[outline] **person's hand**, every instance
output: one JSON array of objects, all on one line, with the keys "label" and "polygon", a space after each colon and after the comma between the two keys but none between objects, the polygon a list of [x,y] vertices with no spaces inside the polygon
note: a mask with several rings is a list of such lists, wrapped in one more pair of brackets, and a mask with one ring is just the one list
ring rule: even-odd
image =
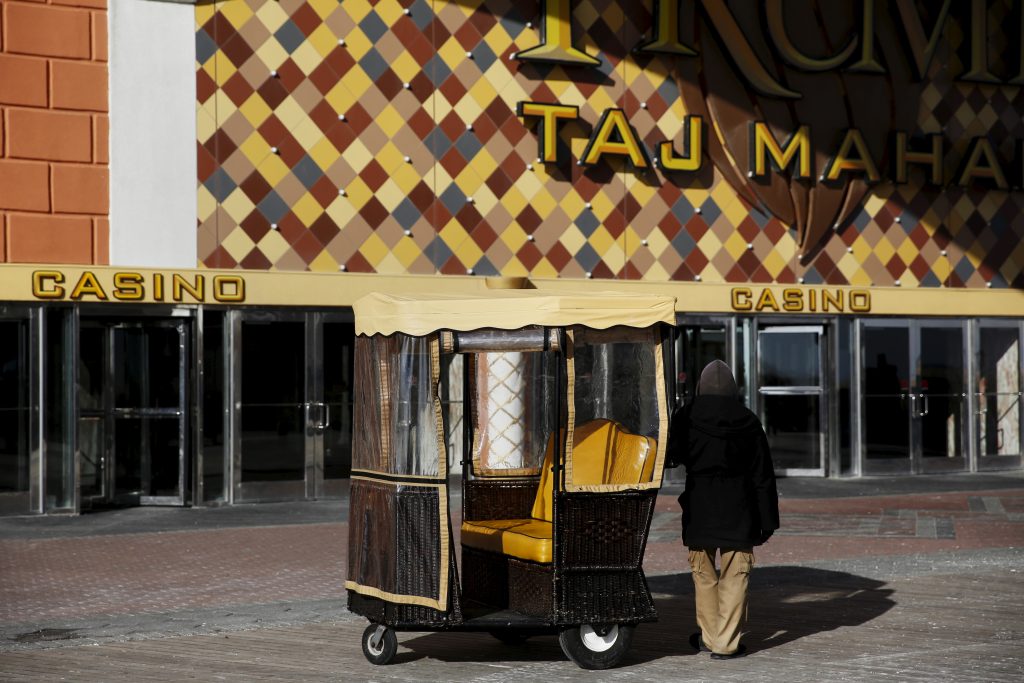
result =
[{"label": "person's hand", "polygon": [[773,530],[761,530],[759,545],[762,545],[768,541],[772,536],[774,532]]}]

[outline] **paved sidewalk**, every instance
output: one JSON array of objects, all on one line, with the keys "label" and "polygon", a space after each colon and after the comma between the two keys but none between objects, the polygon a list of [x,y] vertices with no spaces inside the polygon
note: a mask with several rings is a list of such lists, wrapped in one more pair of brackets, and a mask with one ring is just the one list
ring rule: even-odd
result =
[{"label": "paved sidewalk", "polygon": [[640,627],[626,665],[610,672],[583,672],[564,659],[554,637],[531,639],[525,647],[509,648],[483,634],[402,634],[395,665],[373,668],[361,655],[358,638],[366,622],[344,610],[345,532],[342,501],[199,510],[136,509],[71,518],[0,518],[0,680],[375,680],[382,681],[679,680],[939,680],[1018,681],[1024,673],[1024,476],[981,476],[839,481],[781,480],[783,529],[758,553],[752,592],[748,658],[719,663],[689,652],[685,637],[694,630],[692,588],[679,538],[679,509],[670,490],[659,498],[645,562],[661,621]]}]

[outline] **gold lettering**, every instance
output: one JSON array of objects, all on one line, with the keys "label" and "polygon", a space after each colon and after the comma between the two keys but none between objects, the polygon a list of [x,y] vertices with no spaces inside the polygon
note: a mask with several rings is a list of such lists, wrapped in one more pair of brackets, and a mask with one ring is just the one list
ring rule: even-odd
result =
[{"label": "gold lettering", "polygon": [[572,46],[571,11],[571,0],[542,0],[541,11],[543,18],[541,26],[541,44],[518,53],[515,58],[525,61],[551,62],[589,66],[599,66],[601,61]]},{"label": "gold lettering", "polygon": [[[64,297],[65,289],[58,284],[64,282],[65,278],[61,271],[41,270],[32,272],[32,292],[34,297],[41,299],[60,299]],[[52,283],[52,288],[48,288],[47,283]]]},{"label": "gold lettering", "polygon": [[762,291],[755,308],[756,311],[761,311],[768,307],[777,312],[781,310],[772,292],[769,288],[764,288]]},{"label": "gold lettering", "polygon": [[822,312],[828,312],[830,305],[838,312],[843,312],[843,291],[837,289],[834,294],[828,290],[822,290],[821,296]]},{"label": "gold lettering", "polygon": [[787,311],[800,311],[803,307],[803,298],[801,290],[793,288],[787,288],[783,290],[783,309]]},{"label": "gold lettering", "polygon": [[162,274],[156,273],[153,277],[153,296],[156,301],[163,301],[164,298],[163,289],[164,282]]},{"label": "gold lettering", "polygon": [[861,59],[850,67],[850,71],[866,73],[885,73],[885,69],[875,58],[874,52],[875,44],[875,0],[863,0],[861,54]]},{"label": "gold lettering", "polygon": [[120,272],[114,274],[113,280],[114,286],[112,293],[115,299],[122,300],[132,301],[143,300],[145,293],[143,284],[144,278],[140,273],[126,272],[122,273]]},{"label": "gold lettering", "polygon": [[654,52],[667,53],[688,56],[693,56],[697,54],[693,49],[681,43],[679,39],[679,0],[654,0],[653,12],[655,19],[652,39],[638,46],[638,50],[646,52]]},{"label": "gold lettering", "polygon": [[816,291],[812,289],[808,291],[809,311],[817,311],[816,298]]},{"label": "gold lettering", "polygon": [[683,156],[676,156],[671,141],[665,141],[660,144],[659,151],[659,158],[662,168],[669,171],[698,171],[702,164],[703,123],[702,117],[689,115],[684,117],[684,145]]},{"label": "gold lettering", "polygon": [[538,156],[545,162],[557,162],[557,121],[562,120],[576,120],[579,115],[578,107],[565,105],[530,102],[519,102],[516,113],[521,117],[540,117],[538,134],[539,146]]},{"label": "gold lettering", "polygon": [[[998,189],[1008,189],[1008,183],[999,161],[988,139],[983,137],[975,137],[972,141],[969,151],[960,173],[957,174],[957,184],[961,186],[967,186],[972,178],[988,179],[992,180]],[[984,156],[984,165],[980,164]]]},{"label": "gold lettering", "polygon": [[216,301],[228,303],[233,302],[245,302],[245,284],[244,280],[241,276],[229,275],[219,275],[214,277],[212,283],[213,297]]},{"label": "gold lettering", "polygon": [[107,300],[107,296],[93,273],[89,271],[84,271],[70,295],[71,300],[80,300],[86,295],[90,295],[94,296],[99,300]]},{"label": "gold lettering", "polygon": [[623,110],[619,109],[607,109],[603,114],[592,135],[582,156],[582,162],[588,165],[596,163],[606,154],[624,156],[629,158],[634,168],[643,169],[650,165],[647,158],[646,150],[640,142],[628,121]]},{"label": "gold lettering", "polygon": [[987,5],[987,0],[972,0],[971,7],[971,70],[961,76],[963,80],[986,83],[1000,83],[1000,79],[996,78],[988,69]]},{"label": "gold lettering", "polygon": [[908,177],[907,166],[912,163],[930,166],[929,183],[937,185],[941,185],[943,181],[943,143],[940,135],[932,134],[925,136],[931,140],[931,152],[909,151],[907,144],[907,133],[899,130],[896,134],[896,183],[906,183]]},{"label": "gold lettering", "polygon": [[[838,180],[842,173],[848,171],[860,171],[866,174],[866,181],[872,183],[879,182],[881,178],[878,170],[870,155],[863,137],[858,129],[850,128],[847,132],[837,154],[829,163],[824,178],[830,181]],[[857,157],[850,157],[851,147],[856,147]]]},{"label": "gold lettering", "polygon": [[172,298],[174,301],[181,302],[183,298],[183,292],[188,292],[194,300],[201,303],[204,299],[204,279],[202,275],[197,275],[194,284],[191,284],[180,275],[176,273],[172,275]]},{"label": "gold lettering", "polygon": [[734,310],[743,311],[747,311],[752,309],[753,305],[751,301],[752,291],[747,288],[733,288],[731,291],[732,307]]},{"label": "gold lettering", "polygon": [[871,300],[869,291],[859,290],[855,290],[850,292],[848,300],[850,310],[854,312],[870,312],[871,308]]},{"label": "gold lettering", "polygon": [[939,10],[931,35],[926,37],[924,28],[914,0],[895,0],[901,16],[903,26],[916,69],[918,78],[922,79],[926,76],[937,47],[944,25],[949,15],[951,0],[944,0]]},{"label": "gold lettering", "polygon": [[793,66],[806,71],[814,72],[825,71],[836,68],[848,59],[854,52],[857,46],[857,36],[852,37],[846,46],[837,54],[828,58],[813,58],[801,52],[791,40],[785,24],[783,0],[766,0],[765,11],[769,32],[776,47],[784,60]]},{"label": "gold lettering", "polygon": [[753,173],[755,177],[764,177],[768,172],[768,159],[770,155],[773,166],[782,171],[787,170],[794,158],[798,158],[796,169],[790,171],[793,178],[806,178],[812,176],[811,155],[810,128],[806,125],[801,126],[786,142],[784,151],[780,146],[766,123],[761,121],[755,121],[751,124],[751,144],[754,146],[750,157],[754,159]]}]

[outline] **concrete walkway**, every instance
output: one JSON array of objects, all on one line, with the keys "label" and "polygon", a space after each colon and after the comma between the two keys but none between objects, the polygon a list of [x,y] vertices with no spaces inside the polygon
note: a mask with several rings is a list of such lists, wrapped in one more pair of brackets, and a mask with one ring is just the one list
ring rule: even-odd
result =
[{"label": "concrete walkway", "polygon": [[344,501],[251,506],[207,510],[135,509],[70,518],[0,518],[0,680],[135,681],[139,680],[552,681],[564,680],[655,681],[683,680],[852,681],[898,680],[1019,681],[1024,673],[1024,478],[1020,474],[859,480],[781,480],[783,529],[759,552],[753,576],[748,658],[720,663],[691,652],[685,639],[694,629],[692,587],[679,537],[679,510],[670,489],[659,500],[644,563],[661,621],[639,627],[629,658],[620,669],[586,673],[565,659],[554,637],[538,637],[519,647],[506,646],[484,634],[401,634],[395,664],[375,668],[363,658],[358,641],[366,622],[344,611],[345,534]]}]

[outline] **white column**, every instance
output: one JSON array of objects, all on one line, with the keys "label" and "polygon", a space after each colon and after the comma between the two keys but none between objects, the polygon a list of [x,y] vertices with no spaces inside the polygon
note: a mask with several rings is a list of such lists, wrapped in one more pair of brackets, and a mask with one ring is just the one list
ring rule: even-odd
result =
[{"label": "white column", "polygon": [[515,352],[485,353],[485,362],[487,397],[487,429],[486,433],[487,453],[486,461],[491,468],[514,469],[523,467],[526,411],[525,404],[525,360],[522,353]]},{"label": "white column", "polygon": [[193,268],[197,265],[197,198],[195,28],[194,0],[166,2],[147,0],[117,0],[109,3],[110,107],[110,259],[111,265]]}]

